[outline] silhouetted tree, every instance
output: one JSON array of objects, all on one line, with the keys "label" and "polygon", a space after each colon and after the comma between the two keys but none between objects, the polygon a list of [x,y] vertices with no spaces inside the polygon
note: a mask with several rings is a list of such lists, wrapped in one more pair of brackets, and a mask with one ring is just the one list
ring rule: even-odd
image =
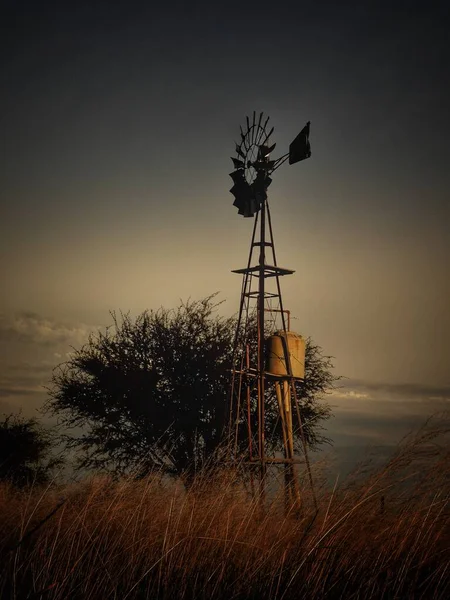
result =
[{"label": "silhouetted tree", "polygon": [[54,443],[54,437],[51,432],[40,427],[35,419],[26,419],[20,416],[11,414],[3,418],[0,422],[0,480],[7,480],[20,487],[30,484],[41,484],[47,482],[52,473],[52,469],[62,463],[59,459],[49,456]]},{"label": "silhouetted tree", "polygon": [[[119,473],[130,470],[143,474],[156,467],[175,473],[200,466],[220,444],[228,415],[230,378],[233,344],[236,322],[234,318],[221,318],[215,313],[216,306],[212,296],[200,301],[183,303],[175,310],[146,311],[133,320],[128,314],[112,315],[114,324],[103,332],[95,332],[81,349],[75,350],[70,359],[54,370],[46,410],[59,417],[60,423],[70,429],[76,428],[80,435],[65,436],[67,447],[84,451],[79,467],[109,469]],[[326,440],[319,432],[321,421],[329,417],[331,408],[318,401],[320,394],[330,389],[336,379],[331,372],[332,365],[329,357],[322,356],[320,348],[308,341],[306,369],[309,381],[300,394],[305,413],[307,440],[312,447]],[[269,412],[267,427],[273,426]]]}]

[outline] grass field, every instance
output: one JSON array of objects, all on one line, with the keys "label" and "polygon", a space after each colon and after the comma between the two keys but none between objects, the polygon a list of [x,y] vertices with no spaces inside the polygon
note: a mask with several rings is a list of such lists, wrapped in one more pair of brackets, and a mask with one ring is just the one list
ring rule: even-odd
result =
[{"label": "grass field", "polygon": [[[450,453],[444,437],[435,430],[424,429],[413,438],[405,441],[387,465],[373,473],[367,467],[332,488],[318,487],[318,511],[314,510],[309,491],[304,493],[300,511],[287,510],[280,493],[271,495],[263,507],[258,497],[249,494],[245,484],[231,471],[216,470],[199,477],[187,491],[181,482],[165,479],[156,474],[138,482],[131,479],[115,481],[102,476],[71,485],[18,491],[4,483],[0,489],[0,598],[5,599],[64,599],[199,598],[203,599],[380,598],[450,598]],[[316,469],[315,480],[321,481],[321,473]]]}]

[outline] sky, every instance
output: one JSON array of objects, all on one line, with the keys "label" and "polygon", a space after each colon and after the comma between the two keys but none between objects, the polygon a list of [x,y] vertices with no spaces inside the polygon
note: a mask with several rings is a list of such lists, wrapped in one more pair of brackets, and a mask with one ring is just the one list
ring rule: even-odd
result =
[{"label": "sky", "polygon": [[239,2],[35,1],[1,0],[0,71],[0,201],[0,413],[21,409],[26,416],[38,414],[53,367],[87,339],[88,332],[111,324],[110,310],[138,313],[219,292],[221,314],[230,315],[238,310],[241,281],[231,270],[245,266],[253,220],[240,217],[232,204],[230,171],[240,125],[254,109],[269,115],[280,155],[307,121],[311,121],[311,159],[292,166],[286,164],[275,173],[269,192],[278,261],[296,273],[282,281],[284,305],[292,311],[295,331],[311,338],[335,359],[336,373],[347,378],[331,398],[335,414],[328,431],[338,447],[393,443],[428,415],[448,408],[450,401],[450,280],[449,276],[450,160],[449,6],[447,2]]}]

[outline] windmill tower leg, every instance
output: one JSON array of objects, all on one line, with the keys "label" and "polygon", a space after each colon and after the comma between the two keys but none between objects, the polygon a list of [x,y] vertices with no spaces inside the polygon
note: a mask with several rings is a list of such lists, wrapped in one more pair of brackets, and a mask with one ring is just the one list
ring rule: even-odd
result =
[{"label": "windmill tower leg", "polygon": [[289,383],[287,380],[283,380],[282,385],[282,390],[284,409],[284,413],[286,421],[287,441],[286,458],[294,460],[294,445],[293,432],[292,409],[290,394]]},{"label": "windmill tower leg", "polygon": [[285,507],[288,512],[295,503],[297,509],[300,504],[300,494],[299,485],[295,463],[293,429],[292,404],[290,394],[290,386],[288,380],[275,381],[275,389],[279,408],[283,437],[284,454],[286,462],[284,467],[285,489]]},{"label": "windmill tower leg", "polygon": [[260,247],[258,269],[259,276],[258,287],[257,314],[258,346],[257,350],[258,374],[258,423],[259,445],[260,477],[260,489],[261,501],[265,502],[266,471],[265,452],[265,353],[264,351],[265,345],[265,265],[266,207],[266,199],[261,203],[260,216],[260,239],[259,243]]}]

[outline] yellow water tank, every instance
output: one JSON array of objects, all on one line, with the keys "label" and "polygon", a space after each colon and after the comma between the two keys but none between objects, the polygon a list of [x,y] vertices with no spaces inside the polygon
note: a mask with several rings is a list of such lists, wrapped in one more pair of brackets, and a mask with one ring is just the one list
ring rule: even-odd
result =
[{"label": "yellow water tank", "polygon": [[293,332],[277,331],[266,340],[266,373],[281,377],[289,375],[286,363],[286,352],[289,351],[293,378],[304,379],[305,375],[305,341],[300,335]]}]

